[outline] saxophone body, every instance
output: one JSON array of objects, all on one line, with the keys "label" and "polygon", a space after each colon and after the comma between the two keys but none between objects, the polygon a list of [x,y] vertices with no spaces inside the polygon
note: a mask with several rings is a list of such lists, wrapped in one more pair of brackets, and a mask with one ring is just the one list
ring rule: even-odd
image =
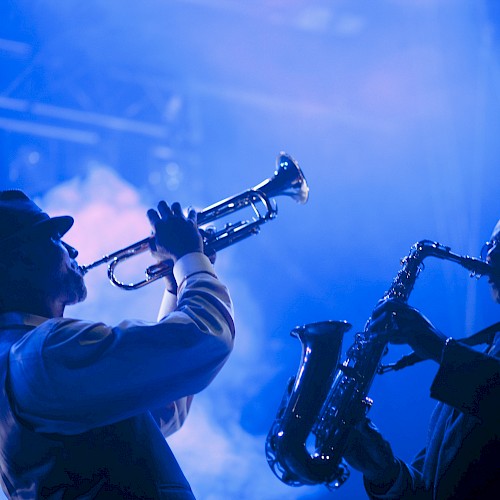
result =
[{"label": "saxophone body", "polygon": [[[302,341],[302,360],[296,375],[287,389],[266,440],[266,456],[271,469],[280,480],[292,486],[323,484],[330,490],[336,489],[349,478],[349,470],[343,458],[351,429],[368,411],[372,404],[368,394],[374,378],[379,371],[382,359],[387,349],[387,342],[369,331],[369,319],[363,332],[357,333],[343,363],[339,364],[343,333],[351,327],[347,322],[325,322],[306,325],[291,332]],[[451,253],[450,248],[428,240],[422,240],[412,246],[409,253],[401,262],[401,268],[381,300],[392,299],[407,302],[426,257],[431,256],[459,263],[474,275],[491,274],[491,266],[482,260]],[[325,346],[333,340],[333,346]],[[335,333],[325,334],[333,329]]]},{"label": "saxophone body", "polygon": [[290,378],[275,419],[266,441],[266,458],[275,475],[283,482],[291,486],[299,486],[303,484],[315,484],[322,481],[324,474],[340,476],[348,473],[347,467],[340,462],[333,472],[328,464],[328,471],[324,470],[325,463],[321,457],[309,452],[305,444],[332,383],[340,358],[343,336],[352,326],[345,321],[325,321],[294,328],[290,334],[301,341],[302,351],[301,363],[295,377]]}]

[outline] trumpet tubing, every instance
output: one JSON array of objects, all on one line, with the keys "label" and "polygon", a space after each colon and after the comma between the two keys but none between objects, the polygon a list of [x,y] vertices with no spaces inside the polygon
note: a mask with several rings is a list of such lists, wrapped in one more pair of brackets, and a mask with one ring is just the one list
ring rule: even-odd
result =
[{"label": "trumpet tubing", "polygon": [[[241,193],[223,200],[207,207],[197,214],[198,225],[202,226],[223,218],[250,206],[254,214],[250,220],[242,220],[232,223],[227,223],[221,228],[212,227],[201,231],[203,236],[205,252],[209,254],[218,251],[259,232],[261,225],[275,218],[277,214],[277,209],[273,198],[282,195],[292,197],[297,203],[304,204],[308,201],[309,189],[306,180],[298,164],[288,155],[282,152],[276,159],[276,169],[272,177]],[[112,284],[125,290],[135,290],[151,283],[168,274],[171,270],[168,265],[161,263],[150,266],[145,270],[145,277],[142,281],[128,284],[121,281],[116,277],[116,267],[122,262],[151,249],[156,237],[152,235],[122,249],[107,255],[88,265],[79,267],[83,275],[90,270],[103,264],[108,264],[108,278]]]}]

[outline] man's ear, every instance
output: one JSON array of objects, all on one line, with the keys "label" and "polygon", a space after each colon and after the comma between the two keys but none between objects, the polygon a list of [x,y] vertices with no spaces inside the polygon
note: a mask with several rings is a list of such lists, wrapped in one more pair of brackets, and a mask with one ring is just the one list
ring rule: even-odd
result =
[{"label": "man's ear", "polygon": [[25,249],[21,248],[18,253],[16,259],[18,265],[23,267],[29,271],[33,271],[38,267],[39,263],[35,259],[33,253]]},{"label": "man's ear", "polygon": [[34,256],[26,249],[22,248],[18,248],[10,251],[0,258],[0,272],[2,276],[14,276],[18,274],[24,274],[27,272],[33,272],[37,267],[37,263],[34,258]]}]

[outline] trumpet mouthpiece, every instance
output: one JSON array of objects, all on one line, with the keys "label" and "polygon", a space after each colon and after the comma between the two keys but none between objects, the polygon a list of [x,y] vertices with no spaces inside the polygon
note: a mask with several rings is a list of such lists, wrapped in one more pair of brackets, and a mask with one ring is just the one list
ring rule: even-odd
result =
[{"label": "trumpet mouthpiece", "polygon": [[88,272],[88,268],[85,266],[79,266],[79,270],[82,276],[83,276]]}]

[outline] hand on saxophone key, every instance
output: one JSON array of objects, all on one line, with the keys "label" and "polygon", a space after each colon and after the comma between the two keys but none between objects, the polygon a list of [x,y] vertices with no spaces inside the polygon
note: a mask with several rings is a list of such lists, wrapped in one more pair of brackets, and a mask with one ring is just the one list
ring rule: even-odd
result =
[{"label": "hand on saxophone key", "polygon": [[441,332],[421,313],[416,309],[406,304],[396,300],[391,299],[387,299],[378,304],[374,310],[369,325],[369,331],[376,333],[377,336],[385,338],[389,342],[393,344],[408,344],[421,359],[431,359],[439,363],[441,359],[442,352],[446,342],[447,337]]}]

